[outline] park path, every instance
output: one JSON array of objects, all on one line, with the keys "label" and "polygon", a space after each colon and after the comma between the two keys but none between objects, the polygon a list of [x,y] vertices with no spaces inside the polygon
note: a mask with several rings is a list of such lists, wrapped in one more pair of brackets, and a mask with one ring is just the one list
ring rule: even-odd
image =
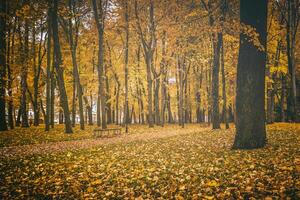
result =
[{"label": "park path", "polygon": [[[51,143],[37,144],[18,146],[6,147],[0,148],[0,158],[14,158],[33,155],[39,155],[43,154],[56,153],[73,150],[76,150],[92,148],[98,146],[119,143],[128,143],[136,141],[144,141],[156,139],[160,138],[164,138],[196,132],[200,132],[200,130],[185,130],[180,128],[176,130],[170,130],[159,132],[146,132],[142,134],[131,134],[127,135],[123,134],[121,136],[117,136],[112,138],[85,139],[81,140],[65,141],[55,142]],[[202,128],[201,131],[207,131],[207,128]]]}]

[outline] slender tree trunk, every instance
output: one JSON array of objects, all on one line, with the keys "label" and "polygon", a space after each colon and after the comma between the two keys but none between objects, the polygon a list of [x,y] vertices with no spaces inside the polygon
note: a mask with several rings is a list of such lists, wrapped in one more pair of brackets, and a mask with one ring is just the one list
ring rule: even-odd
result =
[{"label": "slender tree trunk", "polygon": [[210,126],[211,120],[211,91],[210,87],[211,83],[211,59],[209,63],[209,67],[206,71],[206,80],[207,84],[206,84],[207,100],[207,121]]},{"label": "slender tree trunk", "polygon": [[285,122],[286,121],[285,118],[285,95],[286,97],[285,92],[285,86],[286,88],[285,81],[285,76],[282,72],[281,77],[281,93],[280,108],[280,116],[281,122]]},{"label": "slender tree trunk", "polygon": [[61,66],[62,62],[60,45],[59,41],[58,28],[57,9],[58,11],[58,0],[53,0],[52,20],[50,21],[52,22],[53,38],[55,57],[55,61],[56,75],[59,88],[60,92],[60,98],[62,106],[64,112],[65,128],[65,132],[68,133],[73,133],[72,126],[70,118],[70,114],[69,110],[68,101],[67,95],[65,87],[63,72],[63,68]]},{"label": "slender tree trunk", "polygon": [[171,100],[169,92],[168,91],[167,98],[168,99],[167,102],[168,118],[168,123],[173,123],[174,121],[173,114],[172,116],[171,104]]},{"label": "slender tree trunk", "polygon": [[226,87],[225,71],[224,54],[225,56],[224,50],[223,33],[221,36],[221,66],[222,82],[222,87],[223,103],[223,120],[225,124],[225,128],[228,129],[229,127],[227,116],[227,104]]},{"label": "slender tree trunk", "polygon": [[[79,109],[80,129],[84,131],[84,121],[83,100],[83,93],[81,84],[77,60],[77,47],[79,31],[79,20],[77,16],[76,15],[73,19],[71,18],[68,19],[68,29],[65,31],[68,36],[71,53],[72,58],[73,72],[74,79],[73,82],[73,97],[72,116],[72,120],[73,126],[75,126],[76,110],[76,98],[77,96]],[[69,0],[69,9],[72,10],[72,11],[75,16],[76,1],[72,0]],[[74,28],[72,20],[75,22],[75,28]]]},{"label": "slender tree trunk", "polygon": [[50,69],[51,65],[51,41],[52,37],[51,22],[51,12],[49,8],[48,13],[48,17],[47,21],[48,29],[47,48],[47,59],[46,78],[46,105],[45,124],[45,131],[49,131],[50,129],[50,122],[51,104],[51,81],[50,83],[51,73]]},{"label": "slender tree trunk", "polygon": [[156,73],[155,75],[155,79],[154,77],[155,82],[154,95],[154,105],[155,117],[155,121],[156,125],[160,125],[161,124],[160,121],[160,116],[159,97],[160,80],[158,76],[157,75]]},{"label": "slender tree trunk", "polygon": [[72,123],[72,127],[75,127],[76,121],[76,82],[74,74],[75,74],[74,70],[74,66],[73,68],[73,83],[72,98],[72,121],[71,119]]},{"label": "slender tree trunk", "polygon": [[[96,22],[98,33],[98,61],[98,73],[99,89],[98,94],[99,92],[98,101],[98,105],[99,107],[101,103],[102,124],[101,122],[102,128],[102,129],[106,129],[107,128],[106,119],[106,107],[105,109],[106,103],[106,93],[104,85],[105,78],[104,75],[104,45],[103,41],[104,33],[104,19],[103,2],[104,1],[100,0],[99,11],[99,15],[98,13],[97,2],[96,0],[92,0],[94,15],[95,20]],[[96,119],[100,121],[99,117]],[[97,124],[99,125],[99,123],[97,120]],[[99,111],[101,110],[97,108]]]},{"label": "slender tree trunk", "polygon": [[220,129],[219,108],[219,79],[220,59],[220,55],[221,41],[222,37],[221,33],[218,33],[217,36],[217,41],[213,43],[214,57],[213,61],[212,76],[212,128],[215,129]]},{"label": "slender tree trunk", "polygon": [[[15,18],[15,20],[13,23],[13,28],[11,36],[10,33],[10,28],[9,31],[9,37],[8,35],[9,40],[7,48],[7,83],[7,90],[9,98],[8,101],[8,124],[10,128],[10,129],[14,129],[14,118],[13,114],[14,110],[13,103],[12,84],[13,79],[12,77],[11,66],[15,61],[14,49],[15,47],[15,40],[16,24],[17,20]],[[10,38],[11,40],[11,45],[10,42]]]},{"label": "slender tree trunk", "polygon": [[166,31],[163,31],[162,42],[162,53],[161,70],[161,100],[160,105],[161,109],[160,118],[161,125],[164,126],[165,121],[165,117],[166,99],[166,89],[167,75],[167,71],[166,54]]},{"label": "slender tree trunk", "polygon": [[54,124],[55,110],[55,91],[56,85],[55,68],[55,53],[53,49],[52,54],[52,67],[50,75],[50,107],[50,124],[51,128],[54,128]]},{"label": "slender tree trunk", "polygon": [[33,67],[34,78],[33,85],[33,95],[34,93],[33,100],[33,111],[34,117],[33,124],[34,126],[38,126],[39,124],[39,112],[38,95],[38,81],[37,72],[36,55],[36,36],[35,21],[32,26],[32,49]]},{"label": "slender tree trunk", "polygon": [[22,93],[21,101],[22,113],[21,117],[22,119],[21,123],[21,127],[29,127],[28,121],[27,102],[27,94],[26,96],[27,90],[27,78],[28,74],[29,54],[28,56],[29,50],[29,24],[28,19],[25,19],[25,25],[24,30],[25,28],[24,37],[24,41],[23,56],[22,54],[23,59],[22,60],[24,61],[22,66],[21,79],[21,83]]},{"label": "slender tree trunk", "polygon": [[124,10],[125,28],[125,43],[124,60],[125,78],[125,95],[124,116],[125,132],[128,133],[128,113],[129,107],[128,109],[129,104],[128,99],[128,63],[129,37],[129,17],[128,6],[128,2],[126,1],[124,1]]},{"label": "slender tree trunk", "polygon": [[148,121],[149,127],[154,127],[153,120],[153,100],[152,102],[153,94],[153,86],[152,71],[151,73],[153,62],[153,54],[155,50],[156,46],[155,32],[154,13],[154,2],[155,1],[151,0],[149,2],[149,31],[149,40],[145,37],[141,27],[140,20],[138,13],[138,10],[137,1],[135,1],[135,12],[138,31],[142,44],[144,51],[144,56],[146,65],[147,83],[147,87],[148,95],[147,93],[148,101]]},{"label": "slender tree trunk", "polygon": [[298,121],[297,104],[297,97],[296,78],[295,57],[295,35],[297,35],[293,32],[297,32],[297,27],[298,23],[294,21],[299,20],[298,18],[297,20],[297,13],[299,8],[296,8],[296,10],[293,10],[295,2],[291,0],[287,0],[287,17],[286,30],[286,34],[287,52],[286,50],[288,61],[288,68],[290,79],[290,90],[288,94],[287,102],[288,118],[293,121]]},{"label": "slender tree trunk", "polygon": [[92,112],[93,98],[91,93],[90,96],[90,105],[86,96],[83,96],[83,98],[87,112],[87,117],[88,125],[93,125],[93,119]]},{"label": "slender tree trunk", "polygon": [[[7,130],[6,114],[5,110],[5,87],[6,81],[5,83],[6,73],[6,16],[2,14],[1,16],[0,14],[0,131],[4,131]],[[0,12],[2,13],[6,13],[7,9],[7,4],[6,0],[2,0],[0,4]]]},{"label": "slender tree trunk", "polygon": [[[270,124],[274,123],[274,106],[276,85],[273,83],[268,83],[267,86],[267,119],[266,119],[268,124]],[[278,67],[279,63],[281,47],[280,41],[279,40],[277,45],[275,57],[274,67]],[[275,75],[270,72],[270,67],[267,71],[267,75],[271,81],[272,80],[275,81]]]},{"label": "slender tree trunk", "polygon": [[[251,42],[249,40],[248,36],[242,33],[240,36],[240,46],[237,71],[236,111],[236,134],[233,148],[238,149],[250,149],[263,147],[266,142],[265,115],[264,109],[265,103],[264,94],[265,96],[265,78],[266,56],[265,51],[258,50],[258,48]],[[250,1],[246,0],[240,0],[240,22],[254,27],[259,35],[259,39],[263,47],[266,48],[267,28],[267,8],[268,0],[254,0]]]},{"label": "slender tree trunk", "polygon": [[[17,115],[16,122],[15,126],[18,127],[19,127],[21,123],[21,118],[22,108],[21,105],[18,109],[18,114]],[[21,100],[20,101],[21,103]]]}]

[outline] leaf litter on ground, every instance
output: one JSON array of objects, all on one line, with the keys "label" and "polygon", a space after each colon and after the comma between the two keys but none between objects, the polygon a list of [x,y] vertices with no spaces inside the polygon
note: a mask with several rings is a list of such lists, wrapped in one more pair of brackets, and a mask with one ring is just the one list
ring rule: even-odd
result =
[{"label": "leaf litter on ground", "polygon": [[[268,126],[268,143],[265,148],[254,150],[231,150],[234,134],[234,129],[213,131],[208,128],[202,128],[203,130],[192,131],[185,134],[170,134],[166,137],[157,137],[165,133],[158,134],[145,140],[133,139],[128,142],[112,142],[106,145],[100,145],[89,148],[84,148],[41,154],[35,154],[24,156],[19,155],[8,157],[1,157],[0,168],[0,193],[3,199],[53,198],[62,199],[172,199],[293,199],[300,198],[300,154],[299,150],[300,128],[299,124],[276,124]],[[143,129],[146,136],[148,129]]]}]

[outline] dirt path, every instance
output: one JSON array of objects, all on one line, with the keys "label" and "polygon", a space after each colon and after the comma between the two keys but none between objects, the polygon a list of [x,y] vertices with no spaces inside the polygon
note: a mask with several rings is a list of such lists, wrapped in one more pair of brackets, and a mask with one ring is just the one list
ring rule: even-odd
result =
[{"label": "dirt path", "polygon": [[65,141],[50,143],[39,144],[18,146],[0,148],[0,157],[12,158],[37,154],[41,154],[56,153],[71,150],[75,150],[91,148],[96,146],[112,144],[117,143],[127,143],[135,141],[143,141],[155,139],[160,138],[164,138],[173,136],[177,135],[188,134],[194,132],[207,131],[207,128],[203,128],[200,130],[191,130],[193,129],[187,130],[181,129],[164,131],[162,132],[146,132],[143,134],[138,134],[124,135],[112,138],[87,139],[70,141]]}]

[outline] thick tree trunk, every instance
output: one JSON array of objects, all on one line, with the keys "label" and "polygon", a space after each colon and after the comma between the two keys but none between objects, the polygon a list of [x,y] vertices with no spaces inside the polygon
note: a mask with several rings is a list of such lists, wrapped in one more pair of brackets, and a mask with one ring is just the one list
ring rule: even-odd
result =
[{"label": "thick tree trunk", "polygon": [[58,11],[58,0],[53,0],[52,20],[50,21],[52,22],[53,38],[55,57],[55,61],[56,75],[60,93],[60,98],[62,106],[64,112],[65,128],[65,132],[68,133],[73,133],[72,126],[70,118],[70,114],[69,110],[68,101],[67,95],[65,87],[63,72],[63,68],[61,66],[62,62],[60,45],[59,41],[58,28],[57,9]]},{"label": "thick tree trunk", "polygon": [[[4,131],[7,130],[6,114],[5,109],[5,85],[6,83],[5,79],[6,69],[6,17],[4,14],[0,15],[0,131]],[[0,4],[0,12],[2,13],[6,13],[6,9],[7,5],[6,4],[6,0],[2,0]]]},{"label": "thick tree trunk", "polygon": [[[249,41],[249,37],[245,34],[240,34],[240,45],[238,61],[237,74],[236,108],[236,134],[233,149],[250,149],[263,147],[266,142],[265,113],[264,109],[265,103],[264,94],[265,96],[265,78],[266,56],[265,52],[258,49],[253,43]],[[266,49],[267,27],[267,8],[268,0],[254,0],[250,1],[246,0],[240,0],[240,19],[241,23],[249,25],[256,29],[262,46]]]}]

